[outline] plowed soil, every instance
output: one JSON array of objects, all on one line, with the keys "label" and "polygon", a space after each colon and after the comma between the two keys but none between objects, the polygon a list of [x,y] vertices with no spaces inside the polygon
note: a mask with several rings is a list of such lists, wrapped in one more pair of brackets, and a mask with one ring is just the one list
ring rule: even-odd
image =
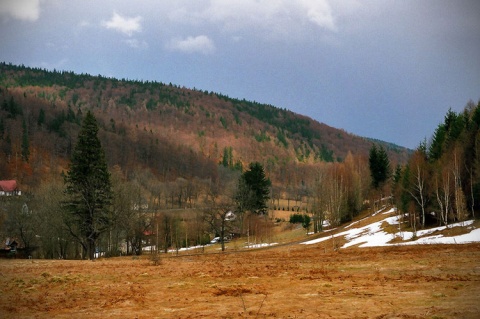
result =
[{"label": "plowed soil", "polygon": [[403,247],[351,248],[333,251],[319,245],[294,245],[256,251],[171,257],[161,256],[159,264],[155,265],[149,256],[112,258],[93,261],[43,260],[0,260],[0,318],[247,318],[480,318],[480,244],[463,245],[436,245]]}]

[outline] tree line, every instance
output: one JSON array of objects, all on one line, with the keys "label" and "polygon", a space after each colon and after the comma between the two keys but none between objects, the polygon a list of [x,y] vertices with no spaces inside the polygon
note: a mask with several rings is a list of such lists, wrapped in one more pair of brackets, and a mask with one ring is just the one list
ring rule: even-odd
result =
[{"label": "tree line", "polygon": [[[211,234],[223,238],[224,233],[268,237],[274,222],[265,216],[265,212],[281,208],[309,215],[314,232],[349,221],[367,209],[374,211],[387,200],[395,203],[405,217],[406,227],[425,227],[431,224],[447,224],[474,216],[478,208],[478,143],[479,107],[471,101],[461,114],[449,111],[429,142],[422,142],[407,164],[388,159],[391,147],[373,140],[369,154],[348,152],[343,158],[338,158],[335,145],[321,145],[319,154],[311,155],[312,139],[320,138],[303,130],[317,131],[318,123],[308,119],[296,118],[293,113],[257,103],[222,98],[235,106],[232,117],[221,109],[231,110],[212,93],[186,90],[170,85],[117,80],[58,72],[52,75],[47,71],[19,67],[25,81],[19,89],[10,67],[3,65],[0,80],[6,86],[0,88],[0,178],[17,180],[26,195],[19,202],[4,200],[1,205],[0,225],[5,236],[16,235],[27,247],[42,246],[42,256],[53,258],[57,256],[73,258],[85,257],[100,247],[113,256],[122,250],[128,253],[141,253],[141,246],[154,245],[163,250],[207,243]],[[64,180],[80,139],[81,124],[85,122],[88,112],[94,114],[100,140],[111,179],[112,194],[108,201],[111,208],[108,229],[97,236],[93,231],[88,238],[96,238],[99,247],[92,248],[85,238],[83,243],[71,233],[80,233],[79,221],[71,218],[69,228],[65,221],[65,205],[55,205],[66,201]],[[247,200],[251,195],[245,174],[258,169],[258,165],[248,166],[257,163],[270,182],[266,207],[253,209]],[[193,134],[200,148],[173,142],[173,137],[183,138],[185,133],[173,125],[185,121],[196,124],[201,131]],[[274,133],[266,125],[246,116],[253,113],[270,125],[286,127]],[[333,129],[324,131],[322,140],[340,135],[343,140],[352,138]],[[122,95],[135,102],[135,107],[123,107],[117,103]],[[238,131],[232,140],[229,131],[247,124],[250,132]],[[34,87],[36,80],[49,85],[60,83],[66,87]],[[251,134],[254,147],[247,148],[242,137]],[[67,76],[68,85],[58,81],[61,76]],[[166,123],[170,126],[163,131],[154,131]],[[207,103],[219,106],[214,113]],[[233,141],[231,145],[219,143],[226,140]],[[125,247],[120,247],[121,238]]]},{"label": "tree line", "polygon": [[[125,181],[122,172],[117,168],[110,172],[98,134],[98,124],[93,114],[88,111],[82,123],[67,172],[63,174],[63,181],[49,182],[25,199],[7,198],[2,201],[4,234],[16,234],[21,241],[27,255],[37,251],[38,256],[49,258],[82,258],[95,259],[100,252],[112,256],[123,253],[141,254],[145,245],[155,246],[157,252],[161,244],[165,253],[171,247],[179,248],[194,245],[203,245],[209,242],[209,234],[220,235],[222,247],[224,251],[224,238],[234,231],[241,236],[245,218],[254,219],[266,215],[270,184],[261,165],[253,162],[243,174],[230,170],[225,178],[204,182],[203,203],[189,213],[187,209],[181,214],[160,208],[160,188],[141,187],[141,178],[133,181]],[[175,194],[179,199],[179,208],[190,195],[195,194],[195,190],[188,191],[189,185],[185,182],[183,191]],[[190,229],[190,242],[187,238]],[[200,195],[197,189],[196,196]]]},{"label": "tree line", "polygon": [[462,112],[456,113],[450,109],[445,116],[443,122],[438,125],[430,141],[421,142],[405,167],[397,167],[392,178],[392,191],[398,209],[407,216],[409,224],[414,231],[432,224],[439,225],[447,225],[454,222],[460,222],[470,218],[478,218],[478,211],[480,207],[480,100],[476,105],[471,100]]},{"label": "tree line", "polygon": [[350,152],[343,163],[328,163],[320,165],[313,171],[314,180],[306,184],[302,178],[301,184],[291,188],[297,195],[290,193],[293,198],[307,198],[307,203],[303,206],[304,214],[292,213],[290,223],[303,223],[303,216],[310,215],[315,233],[323,229],[324,225],[335,226],[351,220],[367,207],[372,213],[377,211],[386,205],[394,204],[401,218],[401,225],[415,233],[418,229],[433,226],[446,225],[479,217],[480,199],[480,103],[469,102],[463,111],[459,113],[449,110],[445,116],[444,122],[439,124],[430,140],[421,142],[405,165],[391,163],[386,151],[382,145],[372,144],[368,158],[353,156]]},{"label": "tree line", "polygon": [[261,241],[269,240],[274,222],[267,213],[279,205],[280,198],[292,200],[297,205],[302,202],[303,212],[291,214],[290,223],[300,223],[308,231],[312,226],[314,233],[350,221],[366,209],[375,212],[385,204],[394,203],[403,218],[403,226],[414,231],[432,225],[444,225],[478,216],[479,195],[480,105],[469,103],[462,113],[448,112],[429,142],[421,142],[406,165],[392,165],[383,146],[373,144],[368,156],[355,156],[349,153],[343,162],[321,163],[314,167],[292,167],[282,187],[271,183],[262,164],[254,162],[245,169],[232,166],[230,151],[226,150],[225,160],[217,166],[215,178],[180,178],[162,182],[148,169],[126,173],[119,165],[109,166],[99,138],[98,122],[90,110],[82,118],[82,125],[73,146],[68,170],[44,182],[21,198],[1,198],[2,234],[19,238],[28,255],[32,253],[45,258],[94,258],[99,255],[141,254],[146,246],[157,251],[208,244],[213,235],[219,237],[222,249],[226,249],[223,242],[231,236],[255,236]]}]

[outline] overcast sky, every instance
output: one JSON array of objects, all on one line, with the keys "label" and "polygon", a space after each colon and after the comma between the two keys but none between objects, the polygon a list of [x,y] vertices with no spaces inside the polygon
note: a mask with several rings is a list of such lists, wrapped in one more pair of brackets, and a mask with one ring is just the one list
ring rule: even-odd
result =
[{"label": "overcast sky", "polygon": [[353,0],[129,0],[122,1],[64,0],[0,0],[0,61],[29,66],[140,80],[152,80],[221,93],[233,97],[266,103],[312,117],[319,121],[361,136],[376,138],[414,148],[425,138],[429,138],[448,110],[461,111],[470,99],[477,103],[480,97],[480,1],[442,0],[357,1]]}]

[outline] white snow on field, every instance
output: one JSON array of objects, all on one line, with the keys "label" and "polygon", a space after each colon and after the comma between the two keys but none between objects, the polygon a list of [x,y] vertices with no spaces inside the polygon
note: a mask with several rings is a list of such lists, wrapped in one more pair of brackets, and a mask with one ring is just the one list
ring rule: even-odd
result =
[{"label": "white snow on field", "polygon": [[[197,249],[201,249],[205,247],[201,245],[197,245],[199,246],[194,246],[179,248],[178,251],[180,252],[184,251],[188,251]],[[167,251],[173,253],[177,252],[177,250],[175,249],[171,249]]]},{"label": "white snow on field", "polygon": [[259,248],[271,246],[279,244],[277,243],[262,243],[260,244],[249,244],[245,245],[245,248]]},{"label": "white snow on field", "polygon": [[[380,221],[358,228],[350,228],[360,221],[354,222],[344,228],[348,230],[335,234],[304,242],[302,244],[310,245],[319,243],[335,237],[343,237],[348,241],[340,248],[345,248],[356,245],[360,247],[390,246],[401,245],[430,244],[455,244],[476,242],[480,242],[480,230],[472,226],[473,220],[452,224],[448,226],[448,228],[459,227],[468,227],[471,231],[466,234],[449,237],[445,237],[441,234],[437,235],[429,235],[447,228],[445,226],[422,230],[417,231],[416,235],[416,239],[412,239],[414,236],[413,232],[402,231],[394,234],[383,231],[381,225],[386,222],[392,225],[398,225],[398,216],[390,216]],[[403,242],[390,243],[394,238],[399,238]],[[392,209],[382,214],[390,214],[396,211]]]},{"label": "white snow on field", "polygon": [[[199,246],[194,246],[179,248],[178,251],[180,252],[204,248],[206,246],[197,245]],[[154,245],[152,246],[148,246],[142,247],[142,250],[145,252],[155,252],[156,250],[156,246]],[[177,249],[169,249],[168,252],[171,253],[176,253],[177,251]]]},{"label": "white snow on field", "polygon": [[381,214],[386,215],[393,213],[394,211],[395,213],[395,208],[391,208],[391,209]]}]

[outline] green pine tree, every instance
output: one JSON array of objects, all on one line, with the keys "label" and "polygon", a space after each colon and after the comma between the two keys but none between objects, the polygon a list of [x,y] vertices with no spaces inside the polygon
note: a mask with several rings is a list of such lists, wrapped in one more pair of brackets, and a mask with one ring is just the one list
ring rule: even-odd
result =
[{"label": "green pine tree", "polygon": [[45,122],[45,112],[43,108],[41,108],[39,112],[38,121],[37,119],[37,124],[38,126],[42,126]]},{"label": "green pine tree", "polygon": [[369,166],[372,179],[372,186],[376,189],[383,185],[383,183],[387,181],[391,174],[390,169],[390,162],[387,154],[383,146],[378,147],[374,144],[370,150],[369,157]]},{"label": "green pine tree", "polygon": [[0,140],[2,140],[5,132],[5,128],[4,119],[2,118],[0,118]]},{"label": "green pine tree", "polygon": [[265,214],[267,210],[267,203],[269,199],[271,181],[267,179],[262,165],[259,162],[249,164],[249,170],[242,174],[240,178],[237,194],[237,201],[240,211],[250,211],[259,214]]},{"label": "green pine tree", "polygon": [[22,159],[26,162],[28,163],[29,159],[30,152],[29,147],[29,141],[27,125],[25,119],[23,119],[22,126],[22,142],[21,149]]},{"label": "green pine tree", "polygon": [[71,163],[70,167],[65,177],[65,192],[68,198],[65,206],[68,210],[69,214],[66,222],[72,235],[77,238],[87,253],[88,258],[94,260],[96,243],[100,235],[108,229],[111,223],[110,210],[112,195],[110,176],[102,147],[100,141],[97,136],[98,130],[98,126],[95,118],[89,110],[83,121],[81,130],[78,136],[78,141],[73,152]]},{"label": "green pine tree", "polygon": [[308,235],[308,232],[311,226],[311,219],[309,215],[305,214],[303,216],[302,226],[305,230],[307,233]]}]

